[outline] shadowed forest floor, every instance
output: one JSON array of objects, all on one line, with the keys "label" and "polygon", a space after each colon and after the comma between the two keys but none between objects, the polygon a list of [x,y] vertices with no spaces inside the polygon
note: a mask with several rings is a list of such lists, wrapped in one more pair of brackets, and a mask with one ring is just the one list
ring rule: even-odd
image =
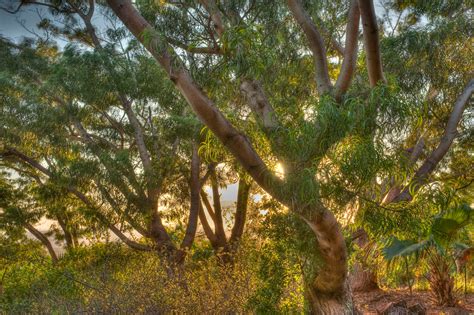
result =
[{"label": "shadowed forest floor", "polygon": [[474,293],[469,293],[465,297],[463,293],[459,295],[460,302],[458,307],[454,308],[450,307],[440,307],[435,304],[430,292],[426,291],[415,291],[411,296],[408,290],[377,290],[372,292],[362,293],[354,293],[354,298],[358,308],[365,315],[379,314],[390,302],[406,301],[408,306],[418,303],[422,304],[427,310],[427,315],[444,314],[454,315],[469,314],[474,314]]}]

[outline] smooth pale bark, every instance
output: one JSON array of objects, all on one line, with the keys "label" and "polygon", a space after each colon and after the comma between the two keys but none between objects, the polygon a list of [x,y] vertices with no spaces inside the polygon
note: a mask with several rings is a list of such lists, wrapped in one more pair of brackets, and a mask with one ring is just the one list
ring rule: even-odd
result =
[{"label": "smooth pale bark", "polygon": [[428,177],[435,169],[438,164],[447,153],[457,135],[457,127],[462,117],[462,115],[474,91],[474,79],[471,79],[461,94],[457,99],[455,103],[443,135],[440,142],[416,172],[409,186],[404,189],[398,196],[393,199],[393,202],[410,201],[412,197],[410,190],[413,192],[417,191],[425,184]]},{"label": "smooth pale bark", "polygon": [[377,85],[380,81],[385,83],[382,66],[379,38],[378,28],[374,5],[372,0],[359,0],[359,6],[363,29],[364,43],[369,80],[372,87]]},{"label": "smooth pale bark", "polygon": [[329,77],[326,55],[326,50],[322,36],[309,16],[304,9],[300,0],[287,0],[288,6],[293,16],[302,29],[305,35],[312,53],[315,66],[315,76],[319,94],[329,93],[332,87]]},{"label": "smooth pale bark", "polygon": [[25,223],[24,225],[26,229],[46,247],[51,257],[53,264],[55,264],[58,262],[58,258],[51,243],[47,237],[32,225],[28,223]]},{"label": "smooth pale bark", "polygon": [[281,152],[284,152],[285,142],[285,138],[287,135],[287,130],[281,124],[275,112],[273,107],[269,101],[260,82],[256,80],[245,79],[240,85],[240,90],[248,104],[258,123],[260,128],[264,131],[273,149],[273,151],[283,165],[286,172],[290,172],[293,168],[293,161],[287,159]]},{"label": "smooth pale bark", "polygon": [[360,13],[358,5],[358,0],[352,0],[349,10],[348,17],[348,22],[346,28],[345,50],[344,50],[343,61],[340,72],[335,85],[334,94],[336,100],[340,100],[342,96],[349,88],[356,69],[357,63],[358,41],[359,27]]},{"label": "smooth pale bark", "polygon": [[247,137],[238,131],[222,114],[215,106],[213,102],[209,99],[203,90],[196,85],[188,73],[180,64],[179,57],[175,54],[173,50],[140,14],[129,0],[109,0],[108,3],[111,8],[124,24],[152,55],[159,63],[195,112],[198,117],[220,140],[229,151],[234,155],[244,168],[254,179],[259,185],[272,195],[278,195],[282,190],[282,183],[275,175],[270,172],[263,161],[253,148]]},{"label": "smooth pale bark", "polygon": [[[194,82],[187,71],[182,67],[179,58],[172,49],[139,13],[129,0],[107,0],[108,4],[123,23],[156,59],[185,98],[200,120],[209,128],[240,163],[249,174],[262,188],[281,202],[287,205],[294,211],[298,213],[298,207],[285,192],[285,188],[281,180],[271,173],[245,136],[236,130],[201,89]],[[313,209],[316,213],[308,222],[314,231],[321,249],[324,265],[314,283],[309,284],[315,312],[319,310],[333,310],[339,314],[352,313],[352,306],[350,293],[347,289],[347,257],[344,239],[339,226],[332,213],[324,209]]]},{"label": "smooth pale bark", "polygon": [[281,126],[276,116],[273,108],[264,92],[260,82],[253,80],[245,80],[241,83],[240,88],[241,92],[243,93],[252,111],[256,116],[261,125],[266,132],[270,133],[276,129]]},{"label": "smooth pale bark", "polygon": [[200,0],[200,1],[205,8],[210,14],[211,19],[213,23],[214,30],[215,30],[219,38],[222,37],[223,34],[225,30],[221,17],[221,15],[214,0]]}]

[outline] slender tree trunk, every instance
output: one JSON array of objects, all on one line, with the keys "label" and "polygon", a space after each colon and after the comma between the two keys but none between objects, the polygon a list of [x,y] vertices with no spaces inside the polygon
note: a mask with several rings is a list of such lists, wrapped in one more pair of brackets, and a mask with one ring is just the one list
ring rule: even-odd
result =
[{"label": "slender tree trunk", "polygon": [[74,247],[77,248],[80,246],[78,234],[78,227],[76,224],[72,229],[71,233],[73,241]]},{"label": "slender tree trunk", "polygon": [[247,212],[251,183],[249,183],[244,179],[240,179],[239,181],[236,208],[235,219],[231,234],[229,241],[230,245],[230,249],[234,254],[238,249],[240,240],[243,234],[246,221]]},{"label": "slender tree trunk", "polygon": [[58,258],[51,243],[47,237],[32,225],[28,223],[25,223],[25,228],[39,240],[47,249],[51,257],[53,264],[57,264]]},{"label": "slender tree trunk", "polygon": [[71,249],[74,248],[74,244],[72,235],[69,230],[68,224],[67,223],[67,219],[62,218],[62,216],[61,215],[57,215],[57,219],[60,226],[63,231],[67,249]]},{"label": "slender tree trunk", "polygon": [[[353,267],[353,270],[350,277],[350,282],[352,291],[357,292],[367,292],[373,290],[375,290],[379,288],[377,281],[377,274],[372,269],[364,267],[364,264],[359,261],[356,261]],[[353,238],[355,243],[363,250],[368,246],[369,242],[367,232],[363,228],[359,228],[356,232]]]}]

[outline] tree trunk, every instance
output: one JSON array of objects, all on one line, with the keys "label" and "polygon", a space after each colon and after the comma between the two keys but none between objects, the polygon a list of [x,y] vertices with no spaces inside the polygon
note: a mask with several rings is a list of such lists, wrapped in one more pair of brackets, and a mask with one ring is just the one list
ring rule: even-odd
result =
[{"label": "tree trunk", "polygon": [[[359,261],[354,264],[353,270],[350,277],[350,283],[352,291],[357,292],[368,292],[379,288],[377,281],[377,274],[372,270]],[[354,242],[363,250],[368,246],[369,242],[367,233],[362,227],[354,233],[353,238]]]},{"label": "tree trunk", "polygon": [[317,291],[312,288],[308,288],[307,292],[307,296],[309,303],[311,314],[324,315],[336,315],[357,314],[355,307],[352,300],[352,296],[348,282],[346,284],[341,292],[332,294],[325,294]]},{"label": "tree trunk", "polygon": [[322,260],[323,264],[317,272],[316,277],[307,284],[307,297],[310,304],[311,312],[313,314],[335,315],[354,314],[354,307],[352,301],[352,296],[347,277],[347,251],[344,237],[340,226],[333,214],[329,211],[323,208],[322,212],[318,209],[321,214],[310,220],[303,218],[313,231],[317,239],[319,256]]},{"label": "tree trunk", "polygon": [[368,292],[379,289],[377,281],[377,277],[376,273],[372,270],[364,268],[362,264],[357,261],[354,265],[353,270],[350,277],[350,282],[352,291],[357,292]]},{"label": "tree trunk", "polygon": [[32,225],[28,223],[25,223],[25,228],[41,242],[47,249],[49,254],[50,254],[53,264],[55,264],[58,262],[58,258],[51,243],[47,237]]},{"label": "tree trunk", "polygon": [[74,248],[74,244],[72,235],[69,230],[68,224],[67,223],[67,219],[64,219],[61,215],[57,215],[57,219],[60,226],[63,231],[64,237],[66,244],[67,249],[72,249]]}]

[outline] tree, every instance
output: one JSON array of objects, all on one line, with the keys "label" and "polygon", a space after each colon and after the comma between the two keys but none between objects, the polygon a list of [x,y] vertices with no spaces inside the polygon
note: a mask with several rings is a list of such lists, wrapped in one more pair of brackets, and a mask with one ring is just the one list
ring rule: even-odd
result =
[{"label": "tree", "polygon": [[[34,199],[29,196],[28,191],[24,191],[16,189],[4,180],[3,175],[0,179],[0,195],[1,199],[0,208],[2,211],[0,218],[0,226],[11,235],[19,232],[18,229],[28,231],[39,241],[45,246],[51,258],[53,263],[57,263],[58,257],[51,242],[46,235],[32,225],[44,215],[44,208],[39,205],[35,204]],[[29,192],[31,195],[31,190]]]},{"label": "tree", "polygon": [[[139,250],[156,250],[173,263],[182,261],[185,252],[192,244],[197,226],[200,188],[199,176],[200,164],[196,145],[192,145],[192,137],[199,132],[199,127],[194,120],[177,120],[173,111],[181,111],[175,106],[168,113],[163,105],[161,126],[156,117],[152,120],[150,103],[156,101],[166,102],[166,94],[160,94],[161,99],[142,90],[135,96],[141,104],[148,104],[147,112],[136,114],[131,100],[113,96],[119,94],[116,90],[125,88],[119,80],[107,81],[111,64],[102,62],[112,57],[123,66],[121,76],[135,76],[137,86],[147,79],[147,73],[157,71],[156,67],[146,67],[147,59],[138,57],[133,62],[129,59],[120,57],[113,49],[100,48],[93,52],[82,52],[72,46],[63,54],[46,42],[35,48],[28,42],[19,45],[3,40],[2,45],[3,58],[11,62],[4,64],[2,71],[4,82],[2,94],[4,98],[2,119],[5,123],[2,133],[2,149],[1,156],[5,167],[19,171],[19,175],[36,179],[41,185],[46,184],[64,194],[73,194],[82,204],[82,214],[95,224],[105,226],[127,245]],[[180,249],[173,244],[170,236],[163,226],[158,211],[158,196],[172,191],[172,186],[162,189],[167,179],[174,181],[168,175],[175,165],[179,140],[184,142],[182,155],[192,151],[190,160],[183,158],[180,162],[193,165],[189,167],[181,165],[185,177],[175,184],[185,185],[185,192],[190,187],[193,203],[189,223]],[[124,233],[123,228],[127,230],[134,229],[152,242],[152,246],[136,242]],[[129,120],[117,119],[117,106]],[[178,194],[174,197],[187,202],[189,194]],[[155,127],[168,131],[161,133],[162,139],[157,138]],[[188,133],[177,136],[177,132],[186,128]],[[136,156],[140,159],[142,167],[136,167]],[[63,218],[57,216],[58,223],[62,225]],[[148,172],[142,173],[146,164]]]},{"label": "tree", "polygon": [[[265,44],[266,36],[277,42],[278,29],[272,29],[274,36],[257,27],[270,19],[268,15],[263,18],[259,15],[265,9],[267,14],[274,14],[276,20],[286,15],[286,9],[274,4],[253,5],[238,1],[225,4],[202,0],[202,5],[176,3],[160,5],[146,2],[138,3],[141,13],[128,0],[109,0],[108,4],[124,24],[156,59],[199,118],[234,156],[254,180],[269,194],[299,216],[312,230],[317,240],[317,249],[322,264],[316,275],[307,275],[307,287],[311,308],[314,313],[329,314],[352,313],[351,297],[346,284],[347,256],[344,239],[336,218],[321,198],[325,184],[320,172],[324,172],[324,158],[335,154],[339,144],[358,137],[362,140],[353,146],[353,158],[347,158],[339,167],[340,172],[346,168],[349,179],[356,180],[375,176],[357,176],[354,166],[360,167],[361,161],[356,160],[362,149],[369,166],[377,165],[371,159],[378,153],[374,143],[382,133],[395,126],[386,122],[387,116],[402,117],[395,111],[400,102],[383,94],[389,92],[382,67],[377,21],[372,1],[352,1],[349,10],[343,64],[334,87],[331,81],[324,42],[319,30],[300,1],[288,1],[288,8],[303,33],[313,57],[317,98],[310,94],[305,104],[300,94],[296,100],[300,108],[313,101],[319,105],[301,112],[310,117],[299,117],[288,124],[289,112],[279,112],[274,104],[278,102],[278,98],[268,94],[258,80],[268,68],[261,58],[270,56],[269,50],[259,51]],[[271,149],[272,156],[282,164],[285,171],[284,178],[278,178],[269,168],[252,145],[249,138],[237,130],[214,104],[227,101],[219,96],[212,97],[201,88],[191,74],[199,64],[188,65],[179,55],[178,48],[192,51],[196,46],[178,45],[181,41],[169,36],[171,18],[180,18],[179,30],[193,15],[198,22],[203,12],[210,23],[194,30],[205,34],[202,38],[209,39],[207,46],[196,45],[200,53],[223,54],[228,61],[237,65],[224,82],[240,86]],[[472,80],[460,95],[455,105],[443,139],[411,179],[411,183],[397,195],[397,199],[408,200],[422,185],[449,148],[453,140],[453,134],[474,88]],[[358,87],[366,93],[355,93],[349,89],[356,63],[359,11],[362,22],[367,71],[370,89]],[[283,18],[281,24],[294,32],[294,25]],[[279,48],[287,48],[284,37],[282,46],[274,45],[273,51],[276,55]],[[208,71],[206,59],[202,68]],[[374,173],[361,175],[372,175],[380,170],[374,167]]]},{"label": "tree", "polygon": [[[162,77],[160,71],[133,42],[127,46],[106,44],[114,40],[125,40],[126,34],[112,22],[108,27],[105,38],[97,35],[98,31],[92,23],[95,5],[92,1],[87,8],[70,1],[60,4],[30,3],[48,6],[59,21],[45,17],[37,27],[57,37],[63,36],[72,42],[63,52],[45,38],[40,37],[37,42],[28,41],[18,44],[6,40],[2,41],[3,57],[8,61],[2,69],[5,79],[3,95],[7,96],[3,118],[9,128],[2,135],[4,149],[2,153],[5,168],[14,169],[24,176],[36,176],[43,186],[52,186],[65,194],[71,194],[84,204],[75,208],[90,220],[85,225],[103,226],[132,248],[139,250],[155,249],[172,263],[181,262],[193,242],[199,215],[209,239],[216,252],[224,251],[226,258],[238,248],[238,242],[243,233],[250,186],[246,180],[241,180],[232,236],[227,241],[221,216],[212,215],[210,219],[221,218],[214,225],[217,231],[212,231],[199,200],[202,198],[209,214],[220,207],[217,174],[213,166],[198,180],[187,181],[192,174],[196,175],[202,167],[196,150],[201,126],[184,112],[180,98],[175,97],[168,81],[157,80],[149,75]],[[215,206],[213,211],[202,188],[210,176],[213,188]],[[177,219],[189,222],[168,233],[161,220]],[[136,231],[153,246],[138,243],[122,232]],[[64,237],[68,244],[71,238],[63,216],[55,216],[64,231]],[[179,250],[171,241],[171,233],[182,233],[183,241]],[[158,214],[159,202],[167,207],[169,213]],[[71,33],[71,29],[77,28],[81,21],[85,29]],[[192,199],[192,210],[182,205]],[[193,147],[191,160],[187,157],[189,146]],[[26,141],[27,135],[35,135],[32,141]],[[133,77],[133,83],[126,82]]]},{"label": "tree", "polygon": [[[459,29],[458,44],[470,35],[467,4],[446,5],[442,0],[432,8],[415,2],[398,2],[393,4],[402,15],[408,7],[413,13],[389,31],[382,28],[380,43],[374,4],[370,1],[358,1],[315,4],[241,1],[137,2],[138,12],[131,2],[109,0],[108,4],[115,14],[160,64],[161,70],[147,58],[119,24],[103,34],[96,31],[91,20],[96,5],[95,1],[21,2],[18,7],[31,4],[45,6],[64,19],[61,27],[46,19],[39,25],[49,32],[85,46],[81,52],[69,46],[59,60],[54,53],[45,59],[58,66],[51,69],[39,57],[52,49],[47,45],[26,49],[10,44],[5,55],[9,61],[5,77],[21,78],[2,86],[4,98],[12,108],[1,116],[13,129],[3,137],[2,158],[16,168],[19,163],[30,172],[32,168],[82,201],[90,214],[134,248],[146,250],[150,247],[131,240],[116,225],[125,220],[125,226],[142,232],[165,257],[182,257],[163,226],[157,200],[165,186],[173,194],[173,176],[168,177],[168,166],[174,164],[163,156],[188,156],[177,163],[193,178],[192,203],[185,240],[192,240],[199,211],[199,181],[188,173],[190,163],[196,168],[196,147],[219,146],[218,141],[230,152],[258,185],[300,219],[293,228],[311,232],[316,244],[303,253],[303,260],[312,267],[305,274],[308,300],[313,313],[352,313],[352,305],[347,283],[347,255],[342,230],[338,223],[348,214],[355,217],[358,224],[369,229],[372,236],[388,231],[421,208],[417,197],[444,173],[433,174],[455,140],[458,124],[469,130],[469,123],[461,120],[474,88],[468,66],[469,46],[456,44],[455,54],[436,59],[434,70],[427,49],[439,34],[439,52],[450,46],[449,29]],[[468,134],[456,139],[464,150],[444,159],[451,175],[469,165]],[[188,103],[201,121],[215,136],[208,135],[208,144],[197,139],[195,122],[185,114],[184,102]],[[169,127],[169,115],[191,123],[178,125],[191,133],[180,133]],[[186,138],[186,148],[176,152],[174,141],[157,141],[160,132],[169,140]],[[50,125],[38,124],[47,112],[65,118]],[[362,24],[364,49],[359,58],[359,20]],[[223,245],[221,218],[216,216],[215,236],[219,233]],[[426,37],[425,50],[416,50],[416,41]],[[17,113],[35,108],[23,121]],[[148,110],[156,99],[163,110]],[[114,24],[114,14],[98,6]],[[430,20],[426,26],[416,20],[421,16]],[[23,88],[24,81],[29,88],[38,84],[43,89]],[[173,92],[173,83],[184,99]],[[459,56],[465,56],[459,64],[453,62]],[[278,166],[283,169],[282,175],[273,170]],[[216,213],[221,208],[214,197]],[[15,69],[18,59],[25,64]]]}]

